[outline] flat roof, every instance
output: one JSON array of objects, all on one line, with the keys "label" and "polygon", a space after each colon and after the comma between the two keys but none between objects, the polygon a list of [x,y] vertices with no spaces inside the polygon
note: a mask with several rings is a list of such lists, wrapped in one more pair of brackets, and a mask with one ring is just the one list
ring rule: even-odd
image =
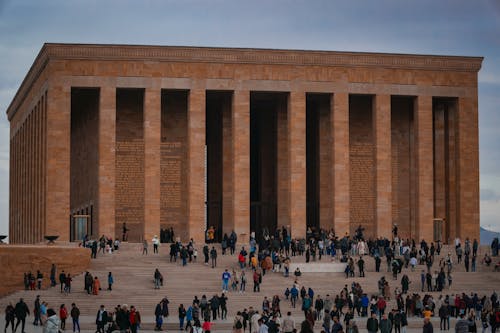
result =
[{"label": "flat roof", "polygon": [[6,111],[8,115],[20,105],[31,87],[50,60],[63,60],[144,61],[177,62],[211,63],[248,64],[263,64],[311,66],[371,67],[469,72],[479,72],[484,57],[437,55],[428,55],[385,53],[306,50],[216,47],[171,46],[137,45],[97,44],[45,43],[40,51]]}]

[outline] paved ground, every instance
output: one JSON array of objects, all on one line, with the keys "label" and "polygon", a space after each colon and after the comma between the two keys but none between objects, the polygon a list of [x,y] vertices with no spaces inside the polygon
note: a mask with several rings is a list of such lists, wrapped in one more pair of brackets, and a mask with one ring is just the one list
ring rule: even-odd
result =
[{"label": "paved ground", "polygon": [[[104,288],[98,296],[88,295],[83,291],[83,276],[77,276],[73,283],[73,292],[69,295],[60,294],[59,288],[37,291],[20,291],[0,299],[0,309],[4,309],[8,302],[15,303],[22,296],[32,310],[35,295],[41,295],[41,299],[49,302],[49,307],[58,308],[63,303],[69,308],[74,301],[80,308],[82,313],[82,332],[95,332],[95,314],[100,304],[104,304],[109,310],[120,304],[135,305],[141,313],[143,320],[143,332],[152,331],[154,319],[153,314],[156,303],[166,296],[169,298],[171,315],[166,321],[166,327],[169,331],[177,330],[177,308],[180,303],[190,304],[195,294],[199,297],[205,293],[209,299],[213,294],[221,293],[221,275],[225,267],[231,269],[238,267],[236,255],[219,256],[217,267],[213,269],[204,265],[198,257],[198,262],[183,267],[178,263],[170,263],[168,253],[168,245],[163,245],[160,249],[160,254],[150,254],[146,256],[141,255],[142,248],[140,244],[124,244],[121,250],[113,254],[100,255],[91,263],[90,272],[101,279]],[[260,294],[249,291],[252,287],[250,271],[247,271],[248,284],[246,293],[228,292],[228,321],[215,320],[214,332],[230,332],[235,312],[251,306],[260,310],[263,296],[283,295],[284,290],[294,282],[292,277],[285,278],[281,272],[268,273],[264,278]],[[346,279],[343,273],[306,273],[298,279],[300,284],[314,289],[316,295],[337,295],[346,283],[350,285],[353,281],[359,282],[369,295],[377,293],[377,280],[384,274],[389,281],[392,291],[396,286],[400,287],[399,280],[393,281],[390,273],[374,273],[374,264],[371,258],[365,257],[368,272],[365,278],[358,277]],[[478,263],[478,272],[466,273],[463,267],[456,267],[452,288],[442,293],[451,295],[460,292],[474,292],[490,294],[500,288],[500,274]],[[420,292],[420,270],[424,267],[420,267],[414,272],[403,270],[409,275],[412,282],[410,292]],[[152,276],[155,268],[159,268],[165,278],[165,285],[159,290],[154,290]],[[300,308],[292,309],[286,300],[281,302],[282,313],[291,310],[298,323],[304,318]],[[409,332],[421,332],[422,318],[410,318]],[[112,292],[104,290],[108,271],[112,271],[115,277],[115,284]],[[32,325],[31,316],[25,332],[41,332],[40,328]],[[361,332],[365,332],[365,318],[356,318]],[[434,329],[439,330],[439,320],[433,318]],[[3,314],[0,318],[0,327],[5,327]],[[316,323],[315,331],[320,332],[322,324]],[[303,262],[304,258],[293,257],[294,262]],[[71,322],[67,326],[71,332]],[[432,293],[435,297],[441,293]],[[323,261],[331,259],[323,257]]]}]

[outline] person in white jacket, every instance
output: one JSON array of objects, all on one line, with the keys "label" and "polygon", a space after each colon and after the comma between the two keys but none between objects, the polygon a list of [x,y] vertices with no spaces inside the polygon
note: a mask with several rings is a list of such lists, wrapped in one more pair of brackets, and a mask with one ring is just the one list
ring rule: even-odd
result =
[{"label": "person in white jacket", "polygon": [[153,238],[152,241],[154,253],[157,253],[158,255],[158,250],[160,242],[156,234]]},{"label": "person in white jacket", "polygon": [[44,324],[43,333],[59,333],[59,330],[60,320],[57,316],[55,311],[51,308],[47,310],[47,315],[48,317]]}]

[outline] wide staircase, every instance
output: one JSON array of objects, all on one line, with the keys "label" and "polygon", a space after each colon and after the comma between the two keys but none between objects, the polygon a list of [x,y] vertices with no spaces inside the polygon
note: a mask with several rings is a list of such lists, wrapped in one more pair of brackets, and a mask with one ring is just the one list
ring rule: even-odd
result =
[{"label": "wide staircase", "polygon": [[[0,299],[0,306],[3,310],[9,302],[16,303],[20,298],[24,298],[31,310],[36,294],[58,312],[59,306],[64,303],[69,310],[72,303],[76,303],[82,313],[81,320],[82,331],[95,332],[95,313],[102,303],[110,311],[120,304],[134,305],[141,313],[142,320],[141,331],[152,331],[154,324],[154,310],[157,303],[164,297],[168,297],[170,314],[163,327],[168,330],[178,330],[177,307],[182,303],[187,307],[192,301],[195,295],[199,298],[205,294],[209,300],[214,294],[220,295],[222,290],[221,277],[224,269],[240,271],[237,261],[237,255],[222,255],[218,247],[217,268],[204,265],[202,255],[198,257],[197,262],[189,263],[183,267],[180,261],[169,262],[169,244],[162,244],[159,254],[153,254],[150,247],[148,255],[142,255],[142,244],[132,243],[123,243],[118,251],[111,254],[98,254],[97,259],[92,260],[89,272],[100,279],[102,289],[98,295],[88,295],[84,289],[83,275],[74,277],[71,294],[66,295],[60,292],[59,286],[45,290],[29,291],[20,291]],[[228,299],[228,315],[226,320],[214,320],[214,332],[230,332],[236,312],[252,306],[260,311],[264,295],[271,299],[273,295],[279,295],[281,299],[281,313],[291,311],[299,328],[304,316],[298,303],[297,308],[291,308],[290,303],[284,299],[284,290],[293,284],[295,278],[292,271],[289,277],[284,277],[282,272],[269,272],[265,275],[259,292],[253,292],[252,271],[246,268],[247,280],[246,292],[242,293],[230,291],[227,295]],[[316,295],[338,295],[346,283],[349,287],[355,281],[360,283],[364,291],[370,295],[378,293],[377,282],[381,276],[386,276],[393,292],[395,287],[400,287],[400,274],[397,280],[392,280],[392,274],[387,272],[387,266],[383,257],[381,273],[374,272],[374,260],[365,255],[366,269],[366,277],[360,278],[356,269],[356,277],[346,279],[344,273],[304,273],[298,280],[299,286],[311,287]],[[452,287],[441,293],[434,292],[433,295],[477,292],[489,295],[500,287],[500,273],[493,272],[493,266],[487,267],[481,264],[481,259],[486,251],[485,247],[479,253],[476,273],[465,272],[463,265],[454,265]],[[403,269],[403,273],[408,274],[411,281],[410,292],[420,292],[420,273],[424,266],[418,266],[413,273],[410,269]],[[153,272],[157,267],[164,276],[164,285],[158,290],[154,289]],[[422,318],[409,318],[409,330],[420,330],[422,326]],[[107,273],[112,271],[115,281],[112,292],[107,290]],[[366,318],[356,318],[360,331],[366,331]],[[304,257],[292,257],[292,262],[305,262]],[[27,332],[39,332],[30,323],[27,327]],[[439,329],[439,318],[433,318],[434,327]],[[454,251],[445,247],[440,256]],[[321,322],[316,322],[315,329],[318,333],[321,329]],[[71,324],[69,319],[65,328],[71,331]],[[332,258],[324,256],[321,261],[328,262]],[[391,298],[389,308],[395,307],[395,302]],[[439,256],[434,264],[436,268],[439,261]],[[198,253],[202,252],[198,245]]]}]

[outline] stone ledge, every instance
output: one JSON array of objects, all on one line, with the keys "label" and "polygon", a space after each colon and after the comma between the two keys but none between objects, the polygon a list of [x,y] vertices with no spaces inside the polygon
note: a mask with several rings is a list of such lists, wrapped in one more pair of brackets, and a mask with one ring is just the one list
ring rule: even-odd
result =
[{"label": "stone ledge", "polygon": [[42,289],[48,288],[50,284],[50,271],[52,263],[56,264],[56,281],[58,281],[59,273],[63,270],[73,276],[80,274],[88,268],[90,264],[90,250],[86,248],[76,247],[73,245],[54,245],[4,245],[0,246],[0,261],[2,268],[0,271],[0,297],[15,291],[24,289],[23,280],[23,273],[31,271],[34,275],[38,269],[44,275]]},{"label": "stone ledge", "polygon": [[344,273],[346,265],[346,263],[330,262],[328,263],[311,262],[307,263],[290,263],[290,274],[293,274],[297,267],[298,267],[302,273],[330,273],[328,272],[337,273]]}]

